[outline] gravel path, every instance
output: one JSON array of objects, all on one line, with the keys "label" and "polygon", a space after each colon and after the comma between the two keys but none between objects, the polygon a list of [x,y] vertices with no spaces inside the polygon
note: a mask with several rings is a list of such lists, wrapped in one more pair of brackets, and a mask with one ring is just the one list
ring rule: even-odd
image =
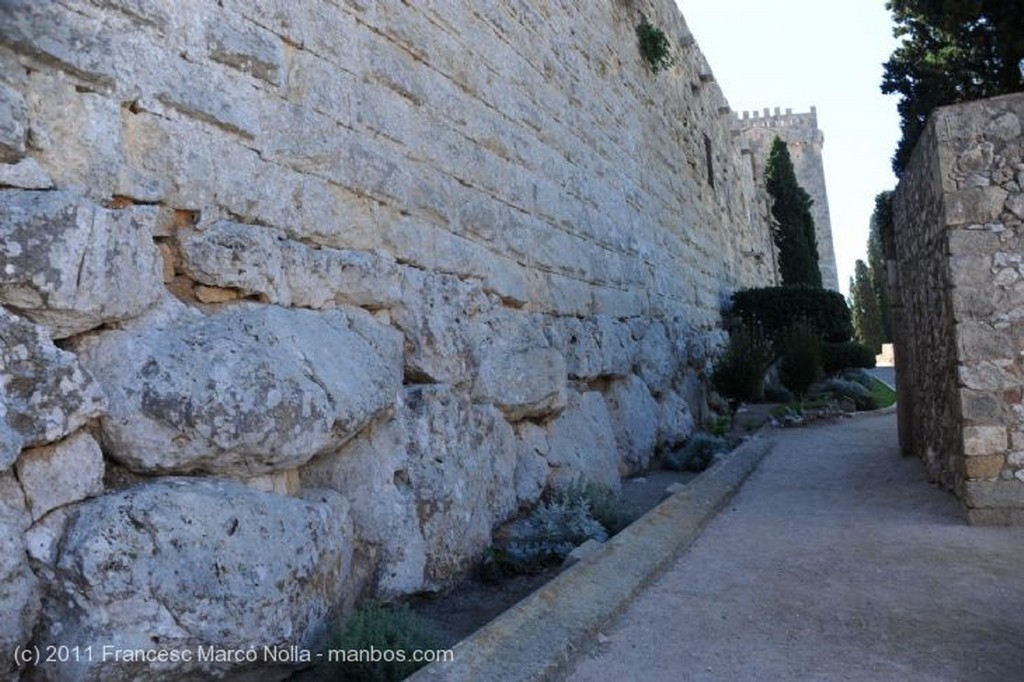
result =
[{"label": "gravel path", "polygon": [[614,680],[918,680],[999,681],[1024,680],[1024,528],[966,527],[954,497],[926,483],[919,462],[898,456],[894,415],[859,417],[834,424],[778,432],[779,442],[734,499],[672,567],[642,593],[577,660],[566,679],[576,682]]}]

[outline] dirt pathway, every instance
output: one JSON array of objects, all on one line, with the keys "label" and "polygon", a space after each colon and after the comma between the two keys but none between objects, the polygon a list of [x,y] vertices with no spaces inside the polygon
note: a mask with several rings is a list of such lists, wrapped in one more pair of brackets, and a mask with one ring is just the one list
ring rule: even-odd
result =
[{"label": "dirt pathway", "polygon": [[576,682],[622,679],[665,680],[936,680],[993,681],[1024,680],[1024,528],[966,527],[954,498],[925,482],[919,462],[898,456],[894,414],[781,432],[778,443],[734,499],[672,567],[638,597],[577,660],[566,679]]}]

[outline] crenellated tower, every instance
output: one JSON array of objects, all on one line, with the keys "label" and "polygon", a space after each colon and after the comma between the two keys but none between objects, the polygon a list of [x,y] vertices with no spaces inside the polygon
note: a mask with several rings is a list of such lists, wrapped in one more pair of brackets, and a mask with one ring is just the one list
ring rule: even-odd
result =
[{"label": "crenellated tower", "polygon": [[744,144],[749,150],[754,176],[759,185],[763,185],[764,168],[773,140],[777,136],[787,144],[793,163],[798,182],[810,195],[814,202],[811,211],[815,222],[820,268],[824,288],[839,290],[837,269],[832,237],[828,198],[825,181],[822,152],[824,137],[822,131],[818,128],[816,108],[812,106],[808,113],[793,113],[792,109],[786,109],[784,113],[777,107],[772,112],[768,107],[761,112],[743,112],[737,115],[736,123]]}]

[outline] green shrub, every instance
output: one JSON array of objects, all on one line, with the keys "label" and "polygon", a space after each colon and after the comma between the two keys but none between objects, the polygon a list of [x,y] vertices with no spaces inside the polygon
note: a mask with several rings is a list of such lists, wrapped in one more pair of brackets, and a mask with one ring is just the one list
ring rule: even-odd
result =
[{"label": "green shrub", "polygon": [[683,448],[672,452],[665,456],[663,463],[664,468],[675,471],[703,471],[709,466],[715,454],[726,451],[729,447],[723,438],[703,433],[697,433],[689,440]]},{"label": "green shrub", "polygon": [[802,398],[819,376],[821,363],[820,339],[816,330],[810,324],[796,323],[782,333],[779,343],[781,356],[779,368],[780,380],[784,386]]},{"label": "green shrub", "polygon": [[635,28],[640,53],[651,69],[654,74],[673,66],[674,59],[670,52],[670,46],[668,38],[662,30],[650,24],[646,18],[642,18],[640,23]]},{"label": "green shrub", "polygon": [[601,496],[602,514],[609,515],[607,498],[604,493],[598,493],[598,486],[590,486],[577,483],[555,494],[534,508],[522,524],[518,535],[499,546],[492,547],[483,567],[486,574],[493,567],[507,575],[530,574],[559,563],[578,545],[591,538],[603,541],[609,536],[606,527],[592,514],[591,497]]},{"label": "green shrub", "polygon": [[772,384],[765,387],[764,395],[766,402],[779,403],[789,403],[795,400],[793,393],[783,386]]},{"label": "green shrub", "polygon": [[712,379],[717,389],[724,397],[740,401],[758,401],[762,399],[765,373],[773,361],[774,355],[771,345],[758,325],[742,323],[731,331],[729,342],[725,352],[715,366]]},{"label": "green shrub", "polygon": [[872,349],[856,341],[845,341],[837,343],[827,343],[822,346],[822,362],[824,371],[828,374],[836,374],[847,368],[874,368],[876,361],[876,356]]},{"label": "green shrub", "polygon": [[339,670],[341,679],[348,681],[386,682],[402,680],[426,664],[410,660],[412,650],[427,650],[440,648],[441,642],[432,629],[431,623],[404,606],[399,607],[370,603],[362,605],[342,623],[328,642],[329,649],[351,651],[390,650],[407,652],[405,661],[341,661],[331,664]]},{"label": "green shrub", "polygon": [[816,330],[823,341],[840,342],[850,339],[854,332],[851,313],[842,295],[836,292],[809,286],[783,286],[742,290],[733,294],[733,314],[748,324],[758,326],[769,340],[777,339],[783,332],[798,322],[806,322]]},{"label": "green shrub", "polygon": [[857,410],[875,410],[877,406],[870,390],[861,384],[855,381],[842,379],[832,378],[823,383],[821,388],[823,392],[830,393],[838,397],[847,398],[853,400]]}]

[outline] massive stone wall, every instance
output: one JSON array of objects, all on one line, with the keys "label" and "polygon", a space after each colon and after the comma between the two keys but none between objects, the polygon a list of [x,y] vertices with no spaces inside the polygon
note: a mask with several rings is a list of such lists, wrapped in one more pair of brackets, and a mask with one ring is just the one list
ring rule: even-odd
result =
[{"label": "massive stone wall", "polygon": [[777,136],[786,143],[792,159],[798,183],[806,190],[813,200],[811,211],[815,224],[819,263],[823,286],[834,291],[839,291],[838,274],[833,242],[828,198],[825,181],[823,158],[824,135],[818,127],[816,109],[812,106],[809,113],[794,113],[788,108],[783,114],[777,106],[773,112],[767,108],[762,112],[743,112],[741,117],[737,117],[737,125],[742,134],[743,141],[749,148],[758,184],[763,184],[763,174],[772,143]]},{"label": "massive stone wall", "polygon": [[[380,3],[349,1],[131,0],[10,0],[0,4],[0,522],[0,651],[28,643],[152,649],[308,645],[333,614],[364,594],[399,595],[444,587],[481,557],[496,526],[536,502],[543,491],[582,478],[617,487],[621,476],[644,470],[657,449],[684,441],[704,412],[707,363],[723,338],[718,310],[733,290],[772,282],[771,240],[726,102],[672,2],[537,2]],[[41,667],[45,679],[200,679],[225,672],[219,662],[113,662],[96,658]],[[643,14],[669,34],[677,65],[655,77],[638,54],[634,29]]]},{"label": "massive stone wall", "polygon": [[1024,138],[1024,95],[1013,95],[935,110],[894,197],[896,260],[896,343],[901,411],[901,441],[904,448],[922,457],[932,478],[955,491],[965,505],[969,520],[976,523],[1024,523],[1024,406],[1021,395],[1024,384],[1024,328],[1021,313],[1024,308]]}]

